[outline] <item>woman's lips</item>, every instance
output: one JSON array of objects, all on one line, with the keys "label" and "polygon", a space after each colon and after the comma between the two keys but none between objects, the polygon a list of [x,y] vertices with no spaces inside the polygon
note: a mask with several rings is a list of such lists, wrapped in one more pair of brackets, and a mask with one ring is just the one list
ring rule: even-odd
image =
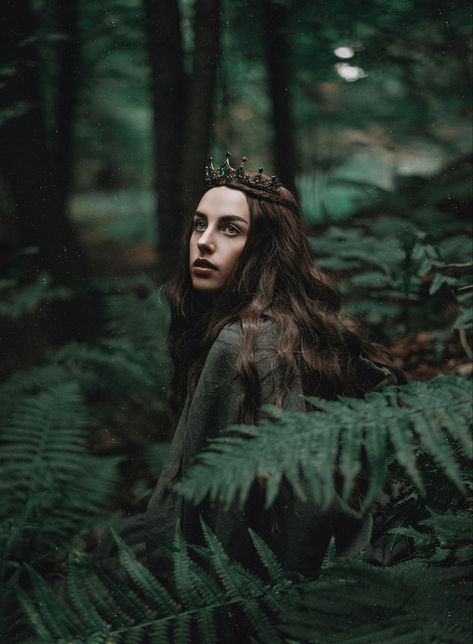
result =
[{"label": "woman's lips", "polygon": [[208,267],[200,266],[193,266],[193,273],[197,275],[203,275],[201,276],[207,275],[214,272],[217,269]]},{"label": "woman's lips", "polygon": [[209,261],[205,259],[197,258],[194,262],[192,270],[194,274],[204,276],[210,274],[218,268]]}]

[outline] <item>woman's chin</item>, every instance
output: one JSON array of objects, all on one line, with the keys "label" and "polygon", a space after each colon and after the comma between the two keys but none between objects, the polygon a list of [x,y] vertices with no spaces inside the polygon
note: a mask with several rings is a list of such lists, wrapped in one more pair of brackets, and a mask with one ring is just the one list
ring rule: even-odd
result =
[{"label": "woman's chin", "polygon": [[205,293],[216,293],[221,290],[221,286],[217,284],[211,282],[211,280],[201,279],[192,279],[192,283],[194,290]]}]

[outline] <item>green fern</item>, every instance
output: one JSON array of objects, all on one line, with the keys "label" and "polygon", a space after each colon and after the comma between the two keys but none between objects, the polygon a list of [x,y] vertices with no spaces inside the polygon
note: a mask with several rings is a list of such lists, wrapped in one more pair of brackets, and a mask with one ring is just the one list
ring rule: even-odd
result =
[{"label": "green fern", "polygon": [[[295,591],[288,575],[271,585],[229,559],[213,533],[204,526],[207,545],[206,557],[212,564],[213,573],[190,557],[186,546],[178,527],[175,539],[174,567],[175,589],[172,593],[138,560],[133,552],[122,539],[115,535],[122,572],[126,572],[127,578],[117,583],[117,577],[104,577],[89,567],[73,565],[75,578],[71,585],[73,597],[59,598],[37,574],[32,574],[32,597],[21,593],[21,602],[40,640],[51,642],[65,638],[87,642],[108,638],[109,642],[146,642],[159,635],[159,644],[188,642],[197,629],[201,641],[210,644],[219,642],[219,628],[232,628],[231,616],[241,609],[250,626],[263,642],[285,642],[270,622],[271,610],[284,604],[283,598]],[[259,547],[266,560],[274,557],[261,541]]]},{"label": "green fern", "polygon": [[[74,379],[78,380],[86,393],[105,392],[113,399],[142,401],[150,401],[155,407],[162,408],[164,404],[164,392],[169,381],[170,363],[165,340],[169,318],[167,309],[159,300],[154,289],[144,297],[131,293],[107,295],[105,299],[107,323],[106,328],[108,337],[92,345],[83,345],[76,343],[70,343],[50,353],[49,358],[50,363],[64,366]],[[151,284],[146,281],[138,284],[151,288]]]},{"label": "green fern", "polygon": [[[117,458],[97,458],[86,453],[86,445],[89,432],[86,405],[75,383],[64,384],[64,380],[43,392],[36,376],[17,383],[22,394],[10,402],[0,435],[0,632],[6,633],[17,628],[18,617],[14,598],[17,586],[21,584],[19,562],[28,561],[33,567],[44,565],[44,561],[56,562],[62,556],[78,533],[90,528],[114,492],[119,478]],[[5,389],[11,393],[15,388],[10,381],[9,386],[2,388],[2,394],[8,399]],[[55,381],[60,374],[54,371],[51,379]]]},{"label": "green fern", "polygon": [[316,398],[308,399],[319,410],[307,413],[283,411],[270,405],[265,409],[273,418],[262,420],[257,427],[231,426],[231,435],[214,439],[176,486],[176,490],[195,503],[200,503],[207,495],[228,507],[234,500],[244,504],[252,483],[257,478],[266,482],[266,505],[271,505],[277,495],[282,478],[286,477],[300,498],[305,499],[307,491],[300,483],[304,480],[317,503],[327,507],[335,496],[334,472],[339,471],[344,479],[342,497],[349,502],[364,458],[368,472],[369,486],[362,507],[367,508],[381,491],[386,480],[388,464],[393,458],[397,459],[414,485],[423,493],[424,487],[420,466],[422,453],[430,455],[439,466],[439,471],[464,492],[465,484],[457,456],[459,450],[471,459],[472,443],[469,428],[471,421],[471,383],[460,377],[439,378],[426,382],[417,382],[401,387],[390,387],[367,396],[365,400],[346,398],[332,402]]},{"label": "green fern", "polygon": [[34,311],[41,303],[67,299],[71,297],[72,291],[68,288],[60,286],[54,286],[51,278],[49,274],[42,272],[31,282],[24,284],[19,280],[15,278],[0,280],[0,317],[4,317],[12,319],[18,318],[27,313]]},{"label": "green fern", "polygon": [[25,398],[57,387],[71,381],[70,374],[62,365],[45,363],[46,364],[26,370],[20,370],[13,373],[0,387],[0,426],[4,424],[14,410],[19,408]]},{"label": "green fern", "polygon": [[[430,295],[436,293],[441,285],[446,284],[458,289],[464,284],[449,275],[440,275],[443,268],[453,266],[468,266],[464,264],[451,264],[471,255],[471,241],[461,221],[446,217],[437,212],[438,230],[431,230],[431,211],[418,211],[408,219],[397,214],[380,214],[374,219],[354,218],[344,222],[344,227],[331,226],[325,231],[314,236],[311,242],[320,265],[336,273],[342,279],[341,288],[345,295],[345,307],[352,314],[377,322],[386,317],[390,318],[389,328],[391,332],[402,322],[404,332],[407,319],[417,318],[420,325],[424,322],[426,310],[430,309],[430,315],[435,319],[444,308],[428,303],[425,285],[427,272],[434,266],[438,274],[434,276]],[[386,212],[399,213],[399,204],[387,204]],[[467,316],[468,307],[457,298],[461,305],[460,312]],[[446,293],[436,295],[432,302],[443,301]],[[426,228],[433,232],[425,234]]]},{"label": "green fern", "polygon": [[108,330],[118,337],[124,336],[132,340],[135,345],[142,346],[151,344],[161,350],[165,350],[165,340],[169,322],[169,312],[167,307],[161,300],[153,284],[148,284],[149,292],[143,296],[131,293],[108,295],[105,300],[108,320],[107,326]]},{"label": "green fern", "polygon": [[[174,586],[169,590],[138,560],[131,549],[115,535],[122,569],[111,576],[104,576],[85,564],[71,562],[72,596],[60,597],[33,571],[31,594],[21,593],[21,602],[41,642],[71,641],[92,642],[140,642],[157,641],[161,644],[197,641],[207,644],[224,641],[231,636],[247,641],[274,643],[291,641],[310,642],[408,642],[467,642],[471,629],[468,607],[471,586],[465,580],[472,570],[472,561],[453,555],[451,568],[445,568],[434,547],[433,556],[410,561],[392,568],[374,567],[358,559],[346,559],[328,563],[317,580],[292,575],[282,568],[266,544],[252,532],[251,537],[268,575],[263,579],[229,558],[213,533],[203,524],[206,547],[198,549],[205,562],[210,562],[211,570],[190,555],[179,528],[176,532],[174,556]],[[451,542],[454,554],[460,552],[455,545],[467,538],[471,545],[471,519],[466,513],[451,516],[460,535],[456,537],[452,529],[444,540]],[[432,517],[423,527],[443,531],[437,517]],[[437,551],[444,546],[438,539]]]},{"label": "green fern", "polygon": [[[24,394],[36,393],[66,382],[76,382],[84,395],[95,395],[99,392],[113,400],[122,400],[151,403],[155,408],[163,409],[164,403],[164,392],[169,379],[170,363],[165,346],[168,317],[167,311],[153,291],[143,298],[132,294],[106,296],[105,300],[107,308],[107,330],[110,336],[93,344],[70,343],[49,352],[45,365],[14,373],[0,388],[0,422],[12,411],[14,401]],[[150,289],[150,284],[145,280],[144,285]]]},{"label": "green fern", "polygon": [[102,391],[113,399],[141,400],[155,397],[166,377],[166,373],[162,374],[159,370],[159,362],[150,361],[150,356],[136,350],[136,346],[126,338],[111,338],[94,345],[87,345],[76,343],[70,343],[52,352],[49,357],[50,364],[63,367],[68,373],[70,377],[80,383],[82,389],[87,395]]},{"label": "green fern", "polygon": [[114,490],[118,477],[117,465],[119,458],[108,459],[91,456],[86,453],[86,443],[88,436],[88,419],[85,405],[76,385],[72,383],[61,385],[23,400],[11,417],[0,435],[2,442],[0,449],[0,480],[3,547],[10,553],[26,546],[40,552],[56,552],[76,531],[86,528],[102,509]]}]

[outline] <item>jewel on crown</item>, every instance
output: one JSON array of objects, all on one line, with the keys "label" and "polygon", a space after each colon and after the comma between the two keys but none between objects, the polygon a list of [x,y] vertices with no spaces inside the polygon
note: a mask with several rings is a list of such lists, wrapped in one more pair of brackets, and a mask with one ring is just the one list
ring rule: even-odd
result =
[{"label": "jewel on crown", "polygon": [[242,157],[240,165],[237,169],[231,167],[230,160],[230,152],[225,153],[225,160],[218,169],[214,167],[212,157],[209,157],[207,165],[205,167],[205,175],[204,180],[206,185],[221,185],[228,181],[245,185],[249,187],[266,191],[273,194],[279,194],[278,188],[280,183],[275,175],[268,179],[262,179],[263,168],[260,168],[256,174],[251,177],[245,170],[246,157]]}]

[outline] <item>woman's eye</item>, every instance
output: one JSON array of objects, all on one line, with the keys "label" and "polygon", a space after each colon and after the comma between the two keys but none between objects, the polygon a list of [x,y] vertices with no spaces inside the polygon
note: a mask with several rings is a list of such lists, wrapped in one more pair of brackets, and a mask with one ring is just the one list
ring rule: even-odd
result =
[{"label": "woman's eye", "polygon": [[231,224],[226,224],[223,229],[227,232],[233,235],[238,234],[239,234],[240,230],[235,226]]},{"label": "woman's eye", "polygon": [[193,226],[195,231],[201,231],[205,230],[206,226],[205,222],[202,220],[195,220]]}]

